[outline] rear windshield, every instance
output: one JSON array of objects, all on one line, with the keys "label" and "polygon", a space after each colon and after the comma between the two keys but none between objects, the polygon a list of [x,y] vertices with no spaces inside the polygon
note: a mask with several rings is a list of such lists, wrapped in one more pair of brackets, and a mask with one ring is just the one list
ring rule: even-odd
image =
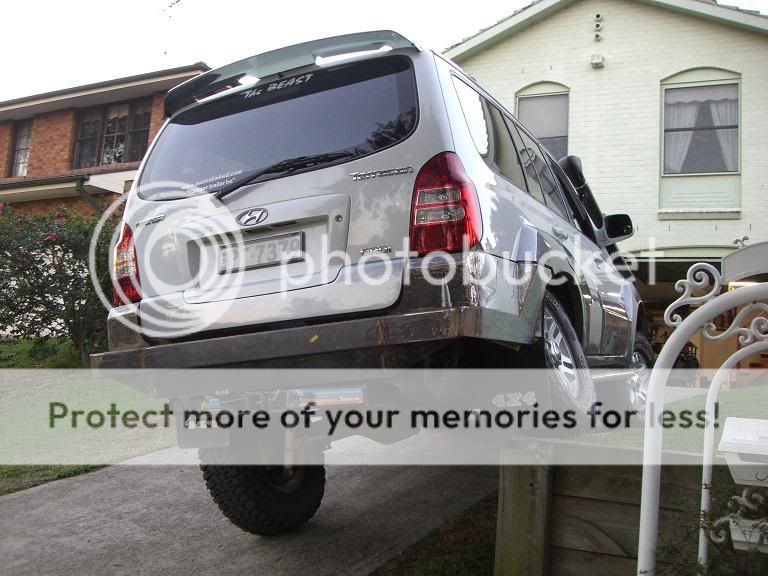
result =
[{"label": "rear windshield", "polygon": [[[415,128],[417,120],[417,99],[415,81],[410,59],[404,56],[392,56],[308,72],[257,85],[178,114],[162,132],[147,161],[139,182],[138,195],[148,200],[168,200],[215,192],[248,175],[283,161],[306,156],[332,154],[327,163],[322,162],[291,173],[300,172],[350,160],[376,152],[406,139]],[[281,172],[269,172],[258,181],[281,177]]]}]

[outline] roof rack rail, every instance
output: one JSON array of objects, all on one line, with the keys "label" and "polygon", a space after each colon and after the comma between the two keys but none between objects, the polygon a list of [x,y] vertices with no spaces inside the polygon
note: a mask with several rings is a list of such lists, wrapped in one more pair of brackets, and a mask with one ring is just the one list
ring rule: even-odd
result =
[{"label": "roof rack rail", "polygon": [[166,116],[171,116],[183,108],[203,99],[226,90],[241,86],[240,81],[243,77],[264,78],[279,73],[315,64],[318,58],[328,58],[358,52],[374,51],[387,47],[393,49],[415,47],[413,43],[396,32],[384,30],[338,36],[294,45],[250,57],[207,72],[191,79],[171,89],[166,96],[164,104]]}]

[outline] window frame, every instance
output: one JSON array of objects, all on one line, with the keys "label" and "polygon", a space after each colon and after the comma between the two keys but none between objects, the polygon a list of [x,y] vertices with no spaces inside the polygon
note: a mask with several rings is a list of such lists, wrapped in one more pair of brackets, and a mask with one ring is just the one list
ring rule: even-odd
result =
[{"label": "window frame", "polygon": [[[491,155],[491,136],[488,130],[489,128],[488,124],[489,120],[487,116],[483,100],[488,100],[487,96],[480,91],[468,81],[462,78],[457,74],[451,72],[452,83],[453,89],[458,101],[459,106],[471,139],[479,156],[485,160]],[[460,95],[456,85],[457,81],[462,83],[469,89],[476,93],[479,99],[486,128],[486,134],[488,142],[487,150],[483,153],[480,149],[476,140],[468,117]]]},{"label": "window frame", "polygon": [[573,184],[570,180],[565,172],[554,157],[547,151],[546,155],[552,171],[559,182],[573,224],[578,229],[594,243],[596,243],[595,230],[594,226]]},{"label": "window frame", "polygon": [[[661,85],[660,155],[659,170],[661,178],[678,178],[706,176],[740,176],[742,172],[742,117],[742,94],[740,77],[728,79],[663,83]],[[724,86],[726,85],[736,85],[738,104],[738,122],[737,126],[738,136],[738,169],[734,171],[679,173],[665,173],[665,152],[666,94],[667,90],[672,90],[682,88],[691,88],[715,86]]]},{"label": "window frame", "polygon": [[[524,134],[536,144],[542,156],[542,160],[553,179],[555,186],[559,191],[560,198],[565,209],[566,217],[563,217],[560,213],[549,206],[546,201],[546,196],[543,196],[545,202],[541,202],[529,193],[532,198],[543,205],[554,214],[565,221],[575,226],[576,223],[569,203],[566,197],[563,187],[550,163],[551,154],[547,148],[536,138],[515,118],[510,115],[508,116],[511,122],[521,135]],[[545,194],[543,187],[542,188],[542,194]]]},{"label": "window frame", "polygon": [[[106,103],[106,104],[79,109],[77,113],[73,137],[71,169],[93,169],[108,166],[139,163],[143,158],[106,164],[102,163],[105,141],[107,137],[106,128],[107,115],[109,108],[125,105],[129,106],[125,132],[120,133],[125,135],[125,151],[129,151],[129,144],[131,135],[145,130],[131,129],[131,119],[136,106],[145,103],[149,104],[150,114],[150,123],[146,130],[147,136],[145,154],[149,147],[151,130],[151,114],[154,102],[154,96],[149,96],[123,101]],[[82,118],[87,114],[95,111],[99,112],[100,120],[99,132],[96,138],[97,142],[96,151],[96,163],[91,166],[77,166],[78,145],[81,141],[87,139],[79,137]]]},{"label": "window frame", "polygon": [[[28,118],[14,122],[12,146],[10,158],[10,165],[8,169],[9,178],[22,178],[27,176],[31,149],[32,132],[33,118]],[[16,169],[18,164],[17,157],[19,149],[19,136],[23,126],[29,126],[29,133],[27,147],[23,149],[27,151],[27,155],[26,166],[23,174],[16,174]]]},{"label": "window frame", "polygon": [[[570,89],[558,83],[542,82],[524,88],[517,93],[515,97],[515,108],[516,118],[519,118],[519,103],[521,99],[554,96],[567,96],[566,119],[566,157],[569,153],[569,149],[571,128],[570,123],[571,119],[570,108],[571,104],[570,99]],[[552,84],[563,88],[556,91],[533,92],[527,93],[528,90],[533,88],[539,84]],[[541,146],[543,145],[536,137],[535,141]],[[522,120],[518,122],[522,125]]]},{"label": "window frame", "polygon": [[[464,78],[454,70],[450,70],[453,84],[453,78],[462,82],[480,96],[482,104],[494,106],[506,121],[504,125],[514,143],[514,138],[510,130],[509,121],[518,132],[518,138],[521,132],[526,134],[537,146],[543,154],[543,160],[554,180],[555,184],[559,191],[560,197],[566,209],[566,218],[564,218],[547,204],[545,198],[543,203],[531,193],[527,175],[523,169],[522,173],[527,188],[522,192],[557,216],[575,227],[577,223],[563,187],[550,163],[551,154],[515,117],[509,110],[469,78]],[[490,136],[489,139],[489,151],[485,156],[480,153],[475,143],[474,149],[483,160],[487,168],[513,186],[519,188],[505,176],[486,162],[485,158],[490,152]],[[460,97],[454,86],[454,91],[471,138],[471,131],[462,106]],[[517,148],[513,146],[518,162],[522,163]],[[569,90],[564,93],[569,94]]]},{"label": "window frame", "polygon": [[508,136],[511,147],[514,153],[514,160],[520,168],[520,174],[524,188],[520,188],[510,177],[502,172],[501,168],[495,161],[490,164],[486,163],[493,172],[517,189],[530,195],[528,177],[525,172],[520,156],[516,147],[514,138],[509,128],[507,121],[507,115],[502,107],[498,105],[491,100],[481,95],[483,105],[489,116],[489,121],[492,128],[494,124],[491,108],[495,109],[499,115],[503,125],[501,129],[505,130]]},{"label": "window frame", "polygon": [[[475,150],[489,170],[502,179],[514,187],[531,196],[525,171],[521,169],[521,173],[525,187],[526,188],[522,189],[506,175],[502,173],[494,161],[489,161],[495,145],[492,141],[492,135],[488,132],[488,151],[484,154],[481,153],[474,141],[471,128],[462,104],[461,103],[461,98],[457,91],[454,89],[459,102],[460,108],[472,140],[475,145]],[[476,86],[451,71],[452,81],[455,87],[455,81],[458,80],[479,96],[487,131],[492,126],[493,122],[488,107],[494,107],[501,116],[503,120],[509,116],[505,108],[487,94]],[[519,155],[514,145],[514,140],[505,121],[503,129],[507,130],[509,137],[513,144],[513,148],[517,162],[522,167]]]}]

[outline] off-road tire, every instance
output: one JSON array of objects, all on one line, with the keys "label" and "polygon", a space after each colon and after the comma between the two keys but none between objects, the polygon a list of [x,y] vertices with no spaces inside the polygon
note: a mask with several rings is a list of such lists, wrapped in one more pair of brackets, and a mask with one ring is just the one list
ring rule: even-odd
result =
[{"label": "off-road tire", "polygon": [[325,467],[321,465],[295,467],[296,473],[301,474],[300,480],[290,487],[277,486],[269,480],[270,468],[263,466],[241,466],[206,464],[201,467],[206,485],[214,501],[223,513],[234,525],[249,533],[265,536],[273,536],[293,531],[301,527],[313,517],[323,498],[325,483]]},{"label": "off-road tire", "polygon": [[[569,317],[561,303],[551,292],[547,291],[544,297],[542,316],[542,327],[544,351],[544,365],[547,369],[552,407],[559,410],[573,410],[579,419],[589,414],[596,400],[595,387],[587,364],[587,360],[577,334]],[[562,333],[562,337],[570,351],[571,360],[570,365],[578,380],[578,390],[573,393],[560,383],[555,370],[557,370],[547,352],[547,313],[554,320]]]}]

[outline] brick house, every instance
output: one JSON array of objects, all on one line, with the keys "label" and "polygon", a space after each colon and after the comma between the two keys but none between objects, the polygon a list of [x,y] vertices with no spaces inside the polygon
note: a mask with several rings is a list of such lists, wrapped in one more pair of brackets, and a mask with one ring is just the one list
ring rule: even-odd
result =
[{"label": "brick house", "polygon": [[445,54],[473,76],[524,123],[558,157],[572,153],[582,158],[585,174],[604,211],[630,213],[636,227],[635,236],[620,245],[640,260],[640,290],[654,315],[657,343],[667,336],[659,315],[677,295],[673,285],[694,261],[709,261],[716,265],[745,235],[750,243],[768,240],[768,160],[768,16],[719,4],[713,0],[539,0],[446,50]]},{"label": "brick house", "polygon": [[0,202],[13,205],[15,209],[38,212],[62,205],[79,210],[91,210],[98,195],[118,195],[127,190],[147,148],[164,121],[163,96],[170,88],[209,69],[203,62],[192,65],[159,71],[0,102]]}]

